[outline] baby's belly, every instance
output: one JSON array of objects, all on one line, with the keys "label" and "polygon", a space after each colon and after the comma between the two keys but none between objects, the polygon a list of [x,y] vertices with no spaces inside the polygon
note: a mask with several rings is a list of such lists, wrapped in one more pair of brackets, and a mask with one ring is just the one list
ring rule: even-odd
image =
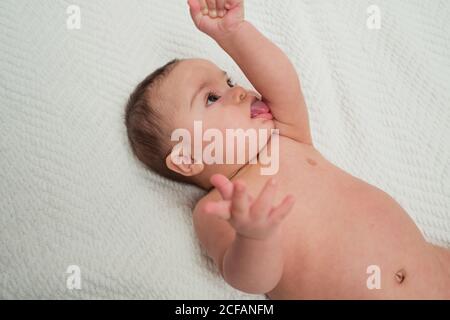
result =
[{"label": "baby's belly", "polygon": [[[450,280],[447,272],[431,246],[424,239],[415,224],[395,200],[384,192],[346,173],[329,162],[312,148],[294,142],[280,140],[280,169],[277,175],[279,189],[275,202],[279,203],[286,194],[291,193],[295,195],[297,200],[294,209],[286,219],[283,225],[285,260],[285,272],[278,286],[268,296],[273,299],[350,298],[437,298],[450,296]],[[261,186],[265,178],[261,177]]]}]

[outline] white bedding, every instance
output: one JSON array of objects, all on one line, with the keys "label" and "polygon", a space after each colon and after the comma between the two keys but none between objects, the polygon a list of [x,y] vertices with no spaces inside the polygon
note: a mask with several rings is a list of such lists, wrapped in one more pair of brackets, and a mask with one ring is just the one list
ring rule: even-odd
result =
[{"label": "white bedding", "polygon": [[[152,70],[173,58],[198,57],[209,58],[228,70],[237,81],[246,83],[236,66],[210,39],[196,31],[188,14],[186,0],[136,0],[73,0],[1,0],[0,9],[0,298],[88,298],[213,299],[265,298],[241,293],[228,286],[219,276],[211,262],[201,254],[191,223],[190,212],[201,191],[166,181],[143,169],[130,154],[122,121],[124,104],[132,88]],[[450,38],[450,2],[411,0],[340,0],[268,1],[247,0],[247,17],[290,56],[300,75],[309,110],[314,141],[320,151],[340,167],[388,192],[406,209],[430,242],[450,247]],[[369,30],[366,26],[368,4],[377,4],[382,11],[381,30]],[[66,29],[67,8],[72,3],[81,7],[81,30]],[[68,265],[78,265],[81,271],[81,290],[69,290],[66,286]]]}]

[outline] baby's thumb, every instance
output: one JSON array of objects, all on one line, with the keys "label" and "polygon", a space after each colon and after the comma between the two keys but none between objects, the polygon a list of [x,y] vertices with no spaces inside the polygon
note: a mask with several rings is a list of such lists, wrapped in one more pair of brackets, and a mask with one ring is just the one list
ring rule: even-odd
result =
[{"label": "baby's thumb", "polygon": [[194,20],[195,23],[201,16],[200,4],[198,0],[188,0],[188,4],[190,9],[190,13],[193,20]]},{"label": "baby's thumb", "polygon": [[243,0],[226,0],[225,7],[227,10],[231,10],[236,7],[239,6],[243,5]]}]

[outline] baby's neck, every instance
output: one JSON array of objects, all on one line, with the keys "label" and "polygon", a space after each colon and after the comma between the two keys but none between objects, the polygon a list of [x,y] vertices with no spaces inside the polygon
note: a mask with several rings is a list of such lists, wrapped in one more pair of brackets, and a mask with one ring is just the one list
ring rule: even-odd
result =
[{"label": "baby's neck", "polygon": [[[257,164],[250,164],[248,163],[228,173],[220,173],[226,176],[230,181],[233,181],[247,173],[252,166],[259,165]],[[210,175],[201,181],[197,182],[198,186],[206,191],[211,191],[214,187],[209,181],[210,177]]]},{"label": "baby's neck", "polygon": [[[273,137],[269,139],[267,143],[252,160],[257,160],[255,161],[250,161],[245,164],[241,166],[235,166],[232,169],[229,167],[225,169],[228,172],[219,172],[227,177],[231,182],[239,178],[243,178],[247,179],[251,176],[256,175],[274,175],[269,173],[267,160],[273,161],[273,155],[277,153],[277,158],[276,163],[279,164],[279,148],[279,143],[281,136],[277,136],[277,139],[274,140]],[[213,188],[209,181],[211,174],[203,176],[203,182],[200,186],[207,191],[211,191]],[[272,146],[273,142],[274,143],[278,144],[278,147],[273,151]],[[269,150],[270,150],[269,154],[272,156],[270,157],[267,156]],[[261,159],[265,159],[265,161],[261,162]]]}]

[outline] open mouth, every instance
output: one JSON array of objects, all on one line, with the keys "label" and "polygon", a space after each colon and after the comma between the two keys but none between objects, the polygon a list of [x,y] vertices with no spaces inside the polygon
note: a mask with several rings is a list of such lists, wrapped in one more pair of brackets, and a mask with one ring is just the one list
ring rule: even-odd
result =
[{"label": "open mouth", "polygon": [[270,120],[273,119],[273,115],[271,114],[270,109],[263,101],[258,99],[255,96],[255,100],[252,103],[250,107],[250,114],[251,118],[258,118]]}]

